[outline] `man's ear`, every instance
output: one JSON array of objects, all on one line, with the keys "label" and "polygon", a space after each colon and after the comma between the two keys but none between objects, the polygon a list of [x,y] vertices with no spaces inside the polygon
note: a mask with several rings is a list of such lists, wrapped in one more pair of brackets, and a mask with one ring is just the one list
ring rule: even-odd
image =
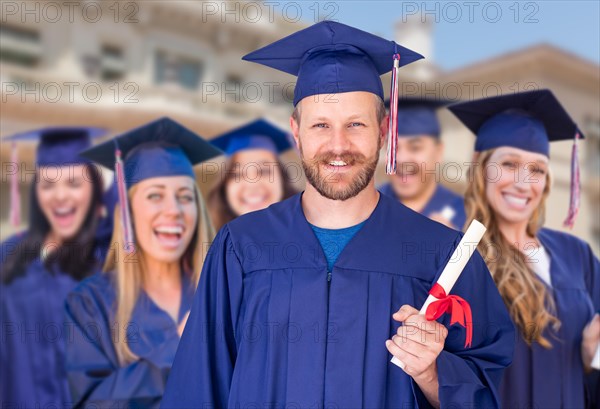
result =
[{"label": "man's ear", "polygon": [[389,115],[385,115],[380,124],[379,123],[380,131],[380,135],[382,147],[385,144],[387,135],[388,135],[389,125]]},{"label": "man's ear", "polygon": [[[293,138],[295,142],[297,148],[299,148],[299,126],[300,128],[299,122],[299,117],[297,122],[293,114],[291,117],[290,115],[290,126],[292,133]],[[295,112],[299,115],[299,109]]]},{"label": "man's ear", "polygon": [[443,159],[444,156],[445,146],[442,140],[440,139],[436,141],[436,147],[435,145],[436,151],[436,158],[435,156],[436,162],[441,163]]}]

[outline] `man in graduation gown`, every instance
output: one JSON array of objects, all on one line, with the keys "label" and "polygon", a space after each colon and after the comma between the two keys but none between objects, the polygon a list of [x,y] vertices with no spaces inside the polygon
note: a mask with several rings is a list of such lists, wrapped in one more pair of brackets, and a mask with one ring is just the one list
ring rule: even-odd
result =
[{"label": "man in graduation gown", "polygon": [[397,199],[410,208],[434,220],[461,231],[464,226],[466,218],[463,197],[442,185],[444,173],[440,168],[444,150],[439,121],[436,115],[436,109],[445,105],[447,101],[443,100],[423,98],[400,98],[398,102],[398,149],[397,154],[398,170],[397,174],[391,176],[389,182],[379,187],[380,192]]},{"label": "man in graduation gown", "polygon": [[[465,348],[465,328],[450,324],[447,318],[429,323],[417,312],[460,239],[460,233],[428,219],[375,190],[373,176],[387,126],[380,75],[390,70],[393,53],[401,54],[400,65],[406,65],[422,56],[384,39],[338,23],[322,22],[243,57],[298,75],[291,126],[308,181],[305,192],[263,210],[242,216],[222,227],[209,251],[187,325],[175,359],[161,408],[395,408],[420,407],[497,407],[497,385],[504,368],[511,363],[515,330],[481,256],[474,254],[452,292],[470,301],[474,326],[472,344]],[[390,362],[391,352],[404,363],[404,370]]]}]

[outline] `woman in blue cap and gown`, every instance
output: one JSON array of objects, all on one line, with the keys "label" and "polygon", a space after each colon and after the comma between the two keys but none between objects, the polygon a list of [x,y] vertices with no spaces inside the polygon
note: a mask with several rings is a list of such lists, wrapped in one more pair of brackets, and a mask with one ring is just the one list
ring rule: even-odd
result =
[{"label": "woman in blue cap and gown", "polygon": [[[14,143],[30,140],[39,141],[36,154],[35,169],[29,203],[29,227],[2,243],[1,255],[0,314],[2,322],[2,340],[0,344],[0,407],[68,407],[70,400],[64,363],[65,344],[69,337],[69,327],[64,325],[63,305],[67,295],[79,281],[99,270],[102,262],[101,255],[106,253],[109,237],[98,233],[102,205],[103,183],[99,169],[80,156],[79,152],[91,146],[91,140],[105,133],[103,129],[93,128],[67,127],[63,128],[47,128],[16,135],[7,139]],[[19,199],[13,195],[11,213],[19,211]],[[18,180],[14,180],[13,193],[17,188]],[[17,213],[12,213],[12,218],[18,218]],[[13,148],[16,156],[16,144]]]},{"label": "woman in blue cap and gown", "polygon": [[[263,119],[258,119],[250,123],[218,136],[211,140],[212,144],[224,151],[227,157],[224,173],[218,183],[211,190],[208,196],[208,203],[214,225],[217,230],[230,221],[239,216],[252,211],[260,210],[289,197],[295,193],[290,175],[279,155],[291,148],[290,137],[287,133]],[[296,169],[299,177],[300,169]]]},{"label": "woman in blue cap and gown", "polygon": [[383,193],[398,200],[410,208],[434,220],[459,230],[463,229],[466,218],[463,200],[461,196],[441,184],[444,173],[439,168],[443,161],[444,146],[440,136],[441,132],[439,120],[436,115],[436,109],[445,106],[449,101],[426,98],[405,98],[401,97],[398,102],[398,128],[397,155],[398,169],[396,174],[390,176],[389,182],[381,186],[379,190]]},{"label": "woman in blue cap and gown", "polygon": [[82,282],[67,298],[66,307],[67,316],[73,325],[73,340],[67,346],[67,370],[74,407],[154,407],[159,404],[181,333],[185,324],[204,258],[204,251],[214,237],[214,231],[196,183],[193,166],[222,153],[197,135],[169,118],[163,118],[133,130],[86,151],[83,155],[106,167],[115,168],[119,192],[119,203],[115,210],[113,241],[119,244],[111,246],[103,271]]},{"label": "woman in blue cap and gown", "polygon": [[[600,307],[600,264],[587,243],[569,234],[543,227],[545,204],[551,188],[551,178],[549,156],[550,142],[583,138],[576,125],[550,90],[538,90],[456,104],[448,107],[476,136],[474,165],[470,169],[470,183],[465,198],[468,220],[477,219],[488,228],[479,248],[519,331],[513,364],[505,372],[501,386],[502,408],[584,408],[584,375],[590,368],[591,359],[600,341],[600,316],[594,314]],[[566,226],[573,226],[579,199],[579,171],[577,163],[577,145],[573,147],[571,201]]]},{"label": "woman in blue cap and gown", "polygon": [[[232,408],[322,408],[491,407],[497,406],[496,384],[503,370],[511,361],[514,331],[504,304],[481,257],[475,253],[452,291],[471,302],[475,330],[472,344],[465,346],[465,328],[455,325],[448,328],[448,336],[442,341],[449,319],[429,324],[438,337],[420,333],[424,328],[401,326],[402,314],[394,315],[402,305],[420,308],[462,234],[420,215],[376,190],[373,178],[388,126],[380,75],[422,58],[419,54],[384,39],[340,23],[325,20],[243,57],[299,76],[294,93],[295,110],[290,120],[307,178],[306,191],[267,208],[238,217],[221,228],[208,254],[189,320],[179,346],[162,405],[167,409],[199,407]],[[400,348],[403,331],[416,329],[404,346],[411,362],[402,369],[391,363],[392,344]],[[417,372],[407,369],[422,362],[427,368]],[[436,353],[425,354],[435,342]],[[327,246],[332,238],[337,246]]]}]

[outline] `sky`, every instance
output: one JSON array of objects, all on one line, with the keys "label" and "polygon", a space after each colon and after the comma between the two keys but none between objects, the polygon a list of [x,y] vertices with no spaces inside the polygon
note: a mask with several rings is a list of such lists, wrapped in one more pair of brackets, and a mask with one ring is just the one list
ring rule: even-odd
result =
[{"label": "sky", "polygon": [[309,0],[300,2],[306,21],[310,22],[318,15],[321,19],[325,17],[392,39],[394,35],[394,23],[410,15],[433,22],[433,58],[438,66],[445,70],[451,70],[504,53],[541,43],[552,44],[600,65],[600,0],[578,1],[416,1],[315,1]]}]

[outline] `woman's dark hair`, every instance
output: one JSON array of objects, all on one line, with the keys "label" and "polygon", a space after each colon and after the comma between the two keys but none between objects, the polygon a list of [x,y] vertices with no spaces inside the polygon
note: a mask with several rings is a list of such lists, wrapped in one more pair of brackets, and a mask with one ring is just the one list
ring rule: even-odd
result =
[{"label": "woman's dark hair", "polygon": [[[217,232],[223,225],[238,217],[237,216],[227,201],[226,194],[226,186],[229,180],[235,176],[235,172],[232,171],[231,160],[227,165],[226,174],[213,189],[209,192],[207,201],[212,221]],[[282,200],[290,197],[297,193],[293,186],[291,178],[286,168],[278,157],[276,168],[281,172],[283,187],[283,196]]]},{"label": "woman's dark hair", "polygon": [[[44,261],[44,266],[51,272],[59,271],[70,276],[78,281],[84,278],[94,271],[98,264],[95,252],[97,250],[96,233],[102,204],[103,190],[103,182],[98,168],[92,165],[86,165],[86,178],[92,182],[92,198],[90,206],[81,227],[72,239],[65,242],[58,248],[51,252]],[[36,192],[37,174],[31,186],[29,227],[24,238],[16,246],[15,251],[8,254],[2,266],[1,273],[2,282],[6,284],[25,273],[28,265],[40,256],[45,241],[50,229],[50,224],[40,208]]]}]

